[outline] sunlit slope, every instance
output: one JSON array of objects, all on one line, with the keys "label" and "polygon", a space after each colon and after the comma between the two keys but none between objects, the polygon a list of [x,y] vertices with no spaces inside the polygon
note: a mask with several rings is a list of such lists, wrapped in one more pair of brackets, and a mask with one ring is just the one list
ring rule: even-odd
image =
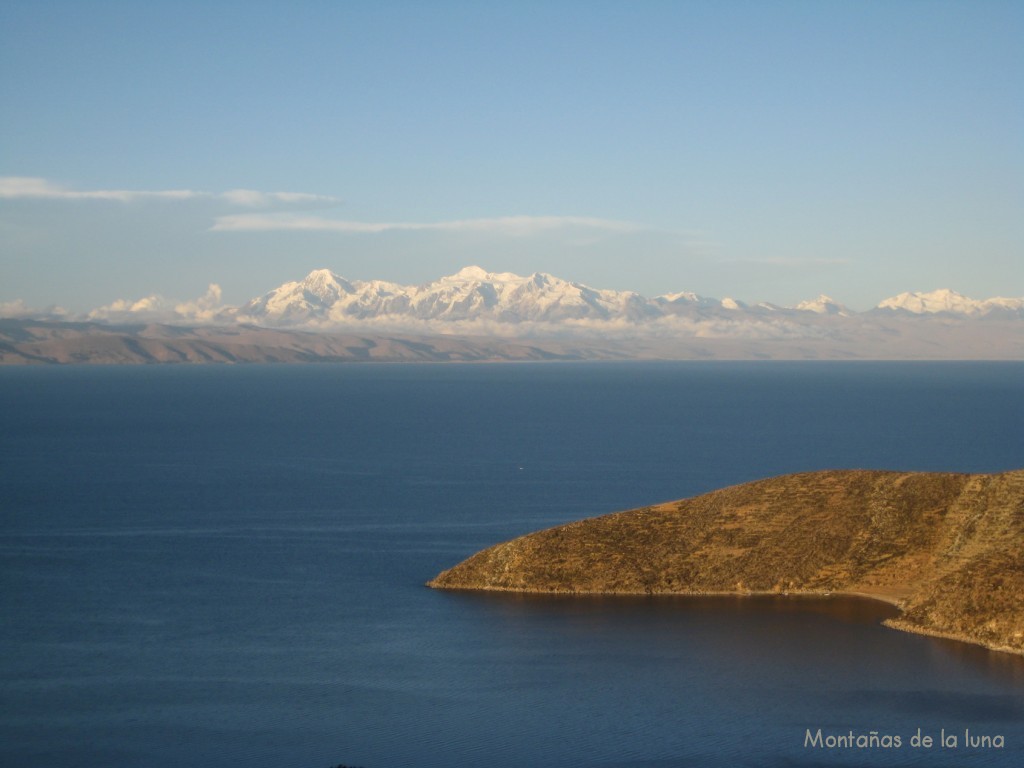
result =
[{"label": "sunlit slope", "polygon": [[530,534],[486,549],[439,575],[428,584],[435,588],[545,592],[612,593],[861,593],[897,602],[904,614],[891,624],[907,630],[943,634],[1008,650],[1024,651],[1024,470],[998,474],[908,473],[858,470],[816,472],[778,477],[727,488],[689,499],[593,518]]}]

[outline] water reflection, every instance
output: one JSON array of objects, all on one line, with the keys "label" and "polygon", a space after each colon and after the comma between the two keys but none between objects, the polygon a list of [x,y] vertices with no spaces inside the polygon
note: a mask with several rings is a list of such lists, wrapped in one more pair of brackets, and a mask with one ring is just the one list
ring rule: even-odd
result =
[{"label": "water reflection", "polygon": [[1024,656],[991,650],[977,645],[941,638],[928,638],[933,641],[927,644],[928,652],[943,663],[953,662],[976,668],[992,678],[1008,681],[1024,689]]},{"label": "water reflection", "polygon": [[[1003,734],[1013,745],[997,754],[971,756],[988,765],[1018,765],[1024,715],[1024,658],[891,629],[881,624],[899,610],[884,602],[836,595],[825,599],[790,597],[583,596],[458,592],[438,594],[464,624],[459,627],[473,642],[482,663],[472,676],[535,711],[557,719],[566,728],[588,724],[585,739],[610,742],[603,729],[620,728],[627,743],[643,744],[645,763],[608,762],[601,765],[658,765],[657,743],[673,756],[665,765],[726,765],[757,757],[750,765],[956,765],[956,756],[903,750],[900,755],[851,755],[807,753],[801,739],[808,728],[840,733],[878,729],[907,738],[919,728],[937,734],[950,729]],[[695,744],[710,752],[692,753]]]},{"label": "water reflection", "polygon": [[900,610],[887,603],[865,598],[837,595],[826,597],[782,596],[661,596],[552,595],[469,591],[442,593],[446,598],[472,608],[480,622],[500,629],[505,638],[537,639],[538,633],[555,632],[562,642],[603,642],[607,648],[622,642],[623,647],[678,656],[683,642],[688,656],[722,657],[744,669],[759,662],[802,670],[802,676],[841,676],[864,666],[874,672],[891,669],[906,677],[908,670],[963,670],[1024,690],[1024,657],[951,640],[902,632],[881,625],[884,620],[898,616]]}]

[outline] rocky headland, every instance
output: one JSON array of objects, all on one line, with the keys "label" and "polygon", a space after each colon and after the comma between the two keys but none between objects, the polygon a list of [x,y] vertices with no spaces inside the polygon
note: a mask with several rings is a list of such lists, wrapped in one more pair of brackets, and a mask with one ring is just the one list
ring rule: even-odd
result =
[{"label": "rocky headland", "polygon": [[894,628],[977,643],[997,650],[1024,653],[1024,470],[993,474],[920,473],[850,470],[794,474],[734,486],[692,498],[592,518],[537,532],[483,550],[428,582],[433,588],[553,593],[637,594],[774,594],[803,595],[854,594],[888,601],[899,607],[902,615],[885,622]]}]

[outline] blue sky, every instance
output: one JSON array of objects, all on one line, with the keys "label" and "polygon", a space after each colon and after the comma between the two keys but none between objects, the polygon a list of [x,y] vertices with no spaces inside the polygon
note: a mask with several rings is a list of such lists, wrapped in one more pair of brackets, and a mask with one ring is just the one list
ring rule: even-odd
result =
[{"label": "blue sky", "polygon": [[977,298],[1024,294],[1024,2],[1015,2],[323,2],[13,2],[0,5],[0,300],[82,309],[154,293],[186,300],[220,283],[227,303],[238,303],[321,266],[351,278],[420,283],[475,263],[493,271],[544,271],[602,288],[632,289],[648,295],[681,290],[789,305],[824,292],[861,310],[901,291],[950,287]]}]

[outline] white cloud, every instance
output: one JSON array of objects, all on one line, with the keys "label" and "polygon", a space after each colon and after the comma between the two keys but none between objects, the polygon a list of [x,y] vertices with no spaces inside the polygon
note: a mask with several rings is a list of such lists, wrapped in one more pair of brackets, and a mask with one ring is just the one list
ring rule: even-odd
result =
[{"label": "white cloud", "polygon": [[91,310],[87,315],[88,320],[120,321],[191,322],[201,323],[215,320],[218,314],[229,308],[222,304],[222,290],[218,284],[210,284],[205,294],[197,299],[176,303],[156,294],[135,300],[127,299],[118,299],[107,305]]},{"label": "white cloud", "polygon": [[[217,216],[210,229],[214,231],[316,231],[349,234],[374,234],[396,231],[421,231],[485,233],[507,236],[530,236],[549,231],[569,229],[594,232],[636,232],[643,228],[632,222],[592,217],[570,216],[533,216],[523,215],[465,219],[435,222],[373,222],[342,220],[324,217],[272,211],[265,213],[243,213]],[[0,177],[0,199],[18,199],[75,201],[87,200],[126,203],[142,200],[165,200],[169,201],[208,200],[242,208],[318,207],[337,205],[343,201],[333,196],[296,192],[269,192],[239,188],[217,193],[187,189],[167,190],[77,189],[38,177],[9,177]]]},{"label": "white cloud", "polygon": [[87,319],[94,320],[128,319],[137,316],[149,317],[165,313],[170,309],[170,302],[158,295],[151,295],[137,300],[127,299],[117,299],[107,305],[91,310],[87,315]]},{"label": "white cloud", "polygon": [[16,299],[11,301],[0,302],[0,318],[22,318],[45,319],[63,319],[69,317],[69,311],[57,305],[52,305],[44,309],[31,308],[23,299]]},{"label": "white cloud", "polygon": [[21,299],[10,301],[0,302],[0,318],[10,318],[27,317],[34,314],[32,309]]},{"label": "white cloud", "polygon": [[246,214],[219,216],[211,229],[217,231],[324,231],[351,234],[373,234],[391,231],[419,231],[484,232],[497,234],[526,236],[557,229],[570,228],[583,228],[619,232],[635,231],[640,227],[629,222],[587,217],[557,216],[513,216],[420,223],[414,222],[366,222],[339,220],[313,216]]},{"label": "white cloud", "polygon": [[222,288],[217,284],[211,282],[205,294],[197,299],[180,303],[174,306],[174,313],[184,319],[196,322],[204,322],[212,319],[226,308],[222,303]]},{"label": "white cloud", "polygon": [[229,202],[238,205],[256,207],[263,206],[268,203],[268,196],[264,193],[254,190],[236,189],[223,193],[223,198]]},{"label": "white cloud", "polygon": [[254,190],[236,189],[221,193],[218,197],[232,204],[249,207],[266,207],[283,204],[290,205],[304,205],[317,204],[334,205],[340,203],[340,199],[334,197],[307,193],[277,192],[266,193]]},{"label": "white cloud", "polygon": [[114,201],[125,203],[147,199],[161,199],[174,201],[196,199],[219,200],[235,206],[250,207],[268,207],[276,205],[305,205],[316,204],[333,205],[342,201],[331,196],[289,192],[263,192],[254,190],[236,189],[221,193],[182,189],[174,190],[78,190],[36,177],[0,177],[0,199],[96,200]]},{"label": "white cloud", "polygon": [[33,177],[0,177],[0,198],[9,199],[25,198],[69,200],[109,200],[121,202],[129,202],[137,199],[156,198],[179,200],[208,196],[204,193],[188,190],[143,191],[131,190],[74,190],[51,182],[45,179]]}]

